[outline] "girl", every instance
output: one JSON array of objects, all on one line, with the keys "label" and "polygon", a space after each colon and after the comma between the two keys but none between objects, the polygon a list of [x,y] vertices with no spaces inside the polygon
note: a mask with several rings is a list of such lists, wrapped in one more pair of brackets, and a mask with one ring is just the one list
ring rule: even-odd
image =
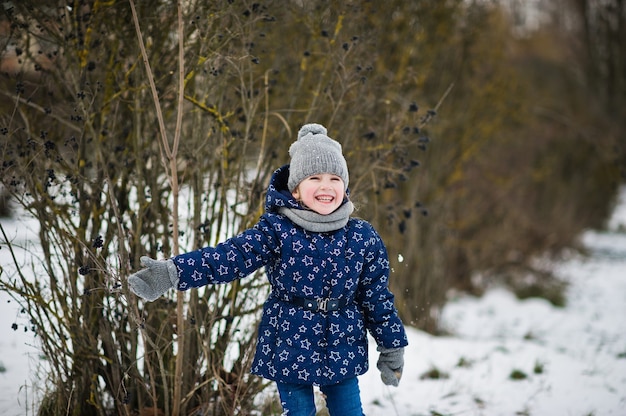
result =
[{"label": "girl", "polygon": [[405,330],[394,306],[394,297],[388,288],[389,264],[386,249],[379,235],[368,222],[350,216],[354,208],[348,197],[349,174],[340,144],[327,136],[326,128],[318,124],[305,124],[299,132],[298,138],[290,147],[291,163],[274,172],[266,196],[265,213],[255,226],[220,244],[159,261],[142,256],[141,263],[145,268],[129,277],[130,288],[137,295],[152,302],[172,287],[182,290],[209,284],[226,283],[246,276],[264,266],[272,290],[265,303],[258,333],[258,341],[251,372],[276,382],[285,416],[315,416],[313,386],[317,385],[325,396],[331,416],[363,416],[357,377],[368,370],[367,331],[375,338],[380,356],[377,364],[384,384],[397,386],[402,373],[404,348],[407,344]]}]

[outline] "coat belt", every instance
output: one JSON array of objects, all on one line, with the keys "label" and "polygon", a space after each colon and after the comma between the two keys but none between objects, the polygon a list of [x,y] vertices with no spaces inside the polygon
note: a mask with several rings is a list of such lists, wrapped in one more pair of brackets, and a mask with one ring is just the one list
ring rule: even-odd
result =
[{"label": "coat belt", "polygon": [[291,300],[290,303],[303,308],[307,310],[316,311],[321,311],[328,312],[335,311],[349,304],[349,300],[345,298],[334,299],[330,298],[320,299],[306,298],[294,296]]}]

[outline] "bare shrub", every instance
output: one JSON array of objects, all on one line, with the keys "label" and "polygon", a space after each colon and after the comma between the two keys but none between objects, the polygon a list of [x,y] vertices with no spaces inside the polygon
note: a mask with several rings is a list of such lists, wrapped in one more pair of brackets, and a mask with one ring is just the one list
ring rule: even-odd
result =
[{"label": "bare shrub", "polygon": [[[213,244],[255,223],[263,208],[264,191],[272,171],[288,161],[287,150],[300,124],[320,121],[343,145],[350,169],[350,188],[360,216],[374,223],[388,246],[394,272],[391,282],[404,322],[436,333],[438,314],[451,287],[479,293],[485,286],[472,278],[478,272],[516,281],[516,269],[536,275],[536,284],[551,274],[532,269],[534,258],[573,246],[581,229],[600,224],[609,210],[616,187],[613,147],[624,132],[586,105],[594,94],[579,87],[567,57],[549,55],[543,38],[514,39],[509,24],[494,2],[414,1],[298,2],[184,1],[180,26],[176,2],[40,2],[25,0],[6,4],[0,27],[0,126],[1,182],[15,202],[38,220],[42,257],[28,264],[3,265],[0,289],[17,298],[31,319],[49,368],[48,389],[40,405],[40,414],[102,415],[107,414],[251,414],[266,382],[247,374],[255,339],[257,315],[267,290],[262,272],[230,285],[211,286],[182,295],[173,293],[151,304],[138,303],[126,287],[126,276],[139,267],[139,256],[163,257]],[[179,37],[182,32],[184,79],[179,78]],[[597,132],[597,121],[611,128]],[[155,98],[147,75],[153,75]],[[147,59],[142,59],[141,38]]]}]

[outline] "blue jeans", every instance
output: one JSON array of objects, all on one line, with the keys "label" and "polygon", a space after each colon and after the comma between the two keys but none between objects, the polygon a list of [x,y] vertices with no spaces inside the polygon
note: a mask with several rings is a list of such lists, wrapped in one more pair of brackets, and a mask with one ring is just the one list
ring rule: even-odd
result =
[{"label": "blue jeans", "polygon": [[[326,404],[331,416],[363,416],[358,379],[354,377],[333,385],[320,386],[320,390],[326,397]],[[288,416],[315,416],[316,411],[315,407],[313,386],[300,384],[280,383],[276,382],[283,409],[283,415]]]}]

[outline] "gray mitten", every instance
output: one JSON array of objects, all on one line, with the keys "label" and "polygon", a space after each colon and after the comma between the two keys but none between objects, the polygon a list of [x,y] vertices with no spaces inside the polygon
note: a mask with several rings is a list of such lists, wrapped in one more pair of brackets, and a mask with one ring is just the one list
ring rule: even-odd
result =
[{"label": "gray mitten", "polygon": [[152,259],[146,256],[141,256],[140,261],[145,268],[129,276],[128,280],[130,288],[136,295],[148,301],[154,301],[170,289],[177,286],[179,280],[177,270],[175,265],[171,259],[161,261]]},{"label": "gray mitten", "polygon": [[387,349],[387,348],[378,347],[377,349],[380,353],[379,360],[378,358],[377,366],[381,373],[381,378],[384,384],[394,386],[398,386],[402,373],[404,362],[404,348]]}]

